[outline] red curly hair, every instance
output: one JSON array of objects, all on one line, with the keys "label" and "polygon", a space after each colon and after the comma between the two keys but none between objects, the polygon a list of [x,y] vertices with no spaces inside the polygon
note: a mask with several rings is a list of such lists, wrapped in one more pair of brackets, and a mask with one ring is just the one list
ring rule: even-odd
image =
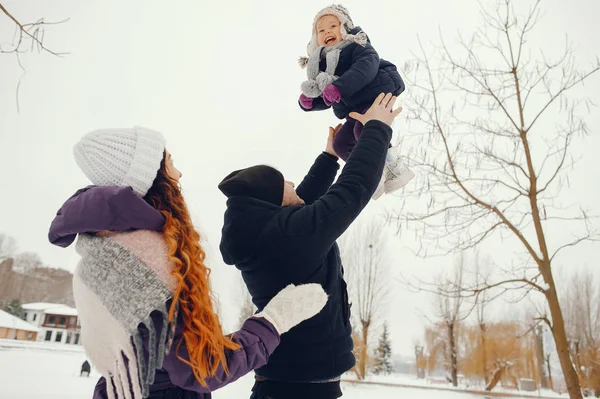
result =
[{"label": "red curly hair", "polygon": [[204,264],[206,255],[200,244],[200,236],[193,226],[189,212],[177,181],[168,176],[167,169],[164,156],[158,174],[152,186],[144,198],[149,204],[162,213],[166,220],[163,232],[167,242],[169,253],[169,258],[175,265],[172,275],[176,277],[178,282],[169,313],[169,322],[172,322],[177,304],[183,320],[183,335],[190,360],[183,359],[178,352],[183,339],[177,345],[177,357],[191,367],[197,380],[206,387],[206,378],[214,375],[220,365],[228,373],[225,350],[235,350],[240,347],[228,337],[224,336],[220,322],[214,311],[209,278],[211,270]]}]

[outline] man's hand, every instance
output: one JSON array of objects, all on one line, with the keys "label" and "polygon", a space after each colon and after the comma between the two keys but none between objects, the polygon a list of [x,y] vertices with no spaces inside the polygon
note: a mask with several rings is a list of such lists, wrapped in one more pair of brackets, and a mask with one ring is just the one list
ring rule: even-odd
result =
[{"label": "man's hand", "polygon": [[390,93],[387,94],[381,93],[376,99],[372,106],[363,114],[352,112],[348,115],[352,118],[355,119],[364,125],[371,120],[378,120],[390,126],[391,126],[394,119],[399,115],[403,108],[399,108],[393,111],[393,106],[397,98]]},{"label": "man's hand", "polygon": [[325,152],[334,156],[338,159],[339,157],[336,153],[333,147],[333,141],[335,136],[342,126],[342,124],[338,124],[335,128],[331,127],[329,127],[329,134],[326,147]]}]

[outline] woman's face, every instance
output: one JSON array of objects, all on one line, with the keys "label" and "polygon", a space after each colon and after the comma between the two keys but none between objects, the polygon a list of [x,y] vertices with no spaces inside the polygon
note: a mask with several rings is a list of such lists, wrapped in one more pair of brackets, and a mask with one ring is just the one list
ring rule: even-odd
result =
[{"label": "woman's face", "polygon": [[169,151],[165,149],[166,156],[165,161],[165,165],[168,176],[174,180],[178,182],[181,177],[182,177],[182,173],[174,166],[174,162],[172,157]]}]

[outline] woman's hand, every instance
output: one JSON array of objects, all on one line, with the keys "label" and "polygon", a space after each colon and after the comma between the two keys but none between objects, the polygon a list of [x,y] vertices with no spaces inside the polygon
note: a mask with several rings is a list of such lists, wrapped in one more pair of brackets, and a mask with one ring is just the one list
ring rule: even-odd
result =
[{"label": "woman's hand", "polygon": [[337,158],[339,158],[333,147],[333,143],[334,139],[335,136],[342,126],[342,124],[338,124],[335,128],[331,127],[329,127],[329,134],[326,147],[325,152],[336,157]]}]

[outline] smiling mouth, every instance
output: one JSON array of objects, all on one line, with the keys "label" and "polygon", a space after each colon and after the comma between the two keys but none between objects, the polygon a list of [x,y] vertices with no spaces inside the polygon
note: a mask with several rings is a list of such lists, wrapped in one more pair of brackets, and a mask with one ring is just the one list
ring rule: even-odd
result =
[{"label": "smiling mouth", "polygon": [[327,37],[324,42],[325,42],[326,45],[331,44],[334,42],[335,42],[336,39],[337,38],[329,36],[331,37]]}]

